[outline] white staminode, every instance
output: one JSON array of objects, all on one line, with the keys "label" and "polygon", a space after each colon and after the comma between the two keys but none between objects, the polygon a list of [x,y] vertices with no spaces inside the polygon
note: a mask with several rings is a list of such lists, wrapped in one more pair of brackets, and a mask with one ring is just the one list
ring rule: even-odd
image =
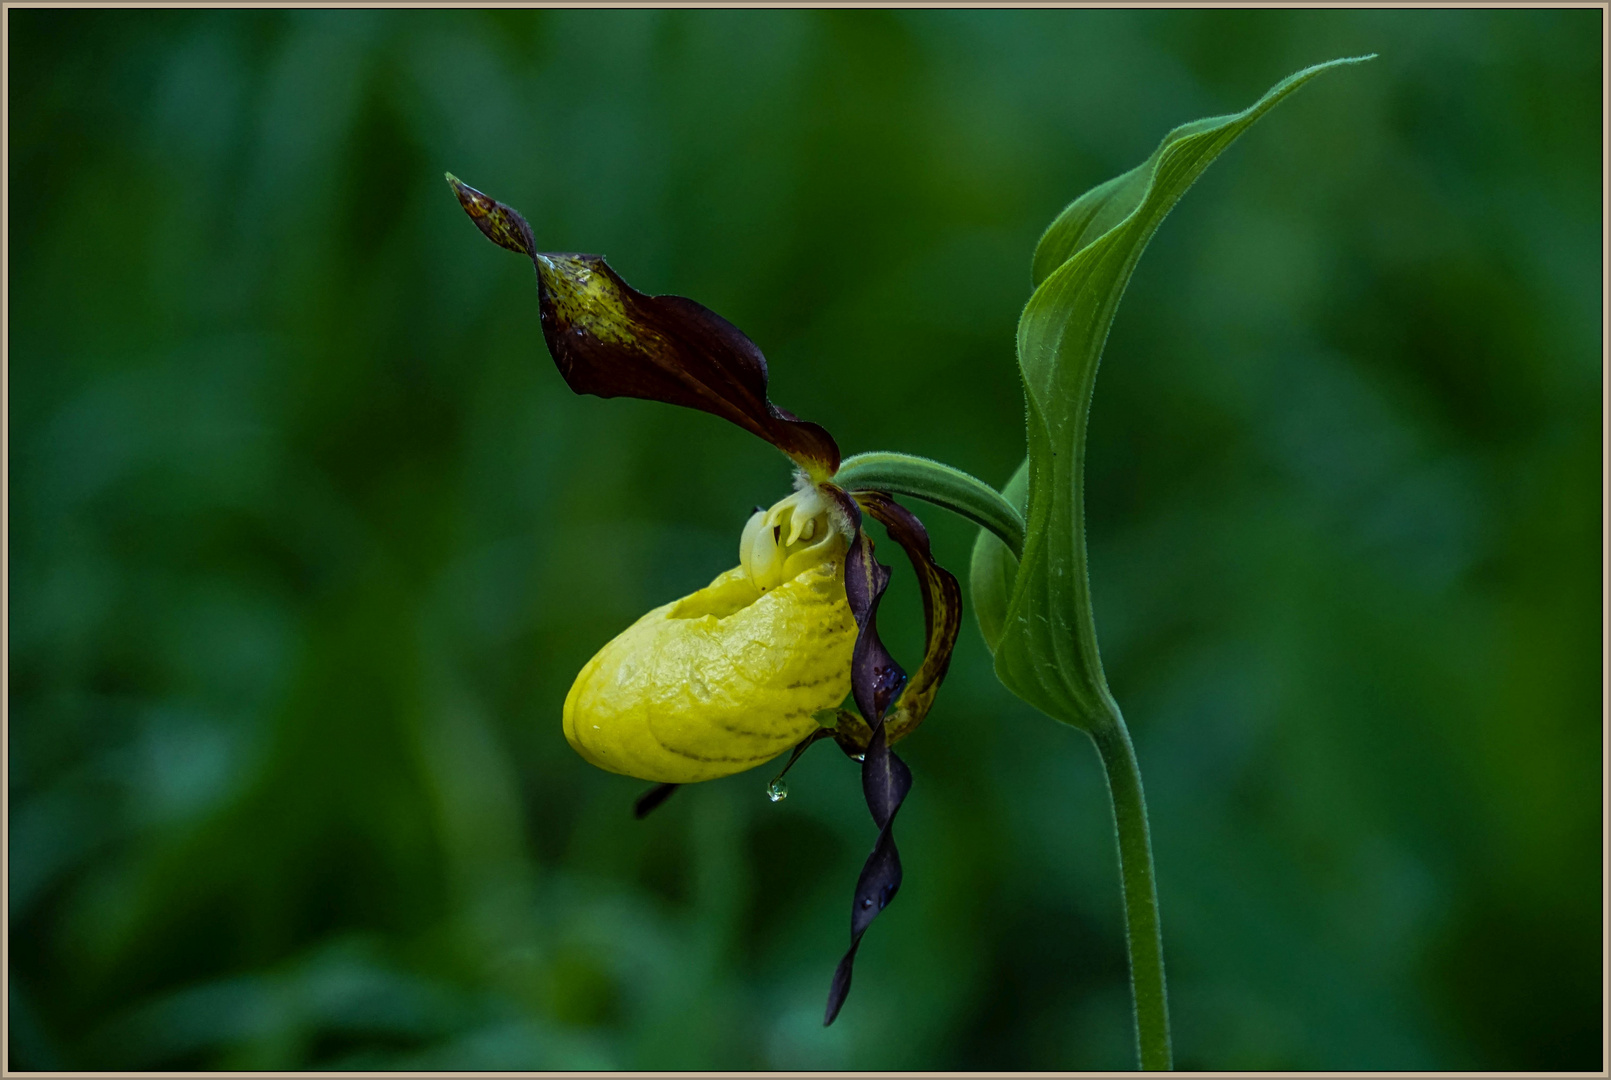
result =
[{"label": "white staminode", "polygon": [[740,544],[741,564],[759,590],[766,592],[792,579],[800,573],[843,552],[843,541],[833,523],[828,502],[814,486],[806,486],[765,510],[758,510],[745,525]]}]

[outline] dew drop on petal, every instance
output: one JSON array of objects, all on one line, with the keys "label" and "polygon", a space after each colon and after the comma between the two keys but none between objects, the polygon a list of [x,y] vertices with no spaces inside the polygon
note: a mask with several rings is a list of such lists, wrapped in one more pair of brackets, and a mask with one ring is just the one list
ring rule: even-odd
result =
[{"label": "dew drop on petal", "polygon": [[769,800],[774,803],[780,802],[788,796],[788,783],[780,776],[772,780],[766,787],[766,794]]}]

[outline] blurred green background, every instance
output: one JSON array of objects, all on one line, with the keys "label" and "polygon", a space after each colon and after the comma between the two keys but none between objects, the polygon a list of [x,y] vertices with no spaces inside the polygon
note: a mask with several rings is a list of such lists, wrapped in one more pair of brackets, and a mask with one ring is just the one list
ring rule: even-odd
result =
[{"label": "blurred green background", "polygon": [[[940,704],[903,751],[917,779],[899,828],[907,883],[865,942],[844,1016],[819,1025],[858,870],[874,837],[851,765],[830,748],[804,758],[784,804],[763,797],[770,768],[688,789],[643,823],[628,811],[644,784],[588,768],[561,738],[559,706],[579,665],[632,619],[730,567],[748,510],[788,492],[787,462],[737,427],[657,404],[572,397],[542,347],[531,267],[478,236],[441,180],[446,168],[526,213],[546,250],[601,252],[640,290],[690,295],[741,326],[770,356],[774,400],[833,431],[847,454],[881,447],[935,456],[1001,484],[1023,454],[1013,334],[1038,233],[1075,194],[1141,161],[1174,124],[1243,107],[1300,66],[1375,50],[1378,61],[1325,75],[1259,124],[1187,195],[1144,256],[1110,339],[1090,426],[1092,583],[1110,680],[1133,728],[1151,802],[1179,1065],[1196,1069],[1599,1068],[1601,1040],[1601,17],[1600,11],[160,12],[10,11],[10,1065],[14,1068],[1125,1068],[1134,1062],[1112,831],[1098,763],[1084,737],[1025,708],[998,685],[970,615]],[[884,636],[910,658],[922,636],[909,567],[896,565]],[[925,509],[940,560],[965,573],[973,529]]]}]

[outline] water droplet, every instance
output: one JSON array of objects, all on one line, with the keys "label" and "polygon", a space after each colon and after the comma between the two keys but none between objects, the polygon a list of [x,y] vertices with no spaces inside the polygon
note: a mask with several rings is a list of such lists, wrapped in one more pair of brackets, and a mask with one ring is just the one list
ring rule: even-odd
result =
[{"label": "water droplet", "polygon": [[780,776],[775,778],[767,785],[766,792],[768,799],[775,803],[784,800],[788,794],[788,783]]}]

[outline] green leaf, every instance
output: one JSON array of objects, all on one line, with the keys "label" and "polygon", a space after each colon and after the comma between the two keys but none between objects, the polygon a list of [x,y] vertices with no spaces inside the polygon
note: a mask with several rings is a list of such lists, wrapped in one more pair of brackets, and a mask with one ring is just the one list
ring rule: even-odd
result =
[{"label": "green leaf", "polygon": [[[994,653],[1000,637],[1019,564],[1018,560],[1006,543],[991,531],[981,528],[972,553],[969,575],[972,606],[987,647]],[[1024,509],[1028,490],[1028,463],[1026,459],[1015,472],[1002,492],[1007,502],[1021,513]]]},{"label": "green leaf", "polygon": [[[1100,355],[1122,295],[1144,248],[1163,218],[1207,166],[1253,123],[1293,91],[1326,69],[1371,58],[1339,59],[1302,70],[1279,83],[1254,105],[1235,115],[1198,120],[1173,130],[1142,165],[1087,192],[1066,208],[1041,238],[1033,259],[1034,288],[1018,326],[1018,356],[1027,399],[1028,458],[1027,540],[995,644],[995,672],[1008,688],[1052,717],[1085,729],[1117,714],[1101,666],[1089,593],[1083,505],[1083,470],[1088,414]],[[974,598],[987,641],[993,637],[985,602],[1001,584],[1006,563],[986,555],[985,577],[974,585]]]}]

